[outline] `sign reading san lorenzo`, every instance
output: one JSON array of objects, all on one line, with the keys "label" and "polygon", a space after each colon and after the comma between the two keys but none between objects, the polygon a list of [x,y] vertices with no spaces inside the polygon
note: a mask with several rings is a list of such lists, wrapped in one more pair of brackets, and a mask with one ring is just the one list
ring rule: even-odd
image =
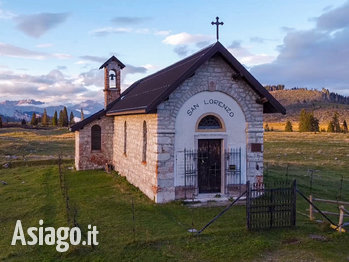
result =
[{"label": "sign reading san lorenzo", "polygon": [[[203,105],[216,105],[221,108],[223,108],[230,117],[232,117],[234,116],[234,112],[232,112],[232,109],[227,105],[223,102],[219,100],[215,99],[209,99],[207,100],[205,99],[202,101]],[[187,114],[190,116],[192,116],[193,112],[200,107],[199,103],[195,104],[194,104],[190,107],[191,108],[187,110]]]}]

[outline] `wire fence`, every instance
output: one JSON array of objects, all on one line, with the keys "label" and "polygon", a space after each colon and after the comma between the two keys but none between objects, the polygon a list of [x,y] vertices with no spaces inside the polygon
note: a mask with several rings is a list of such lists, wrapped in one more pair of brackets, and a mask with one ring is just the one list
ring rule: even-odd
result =
[{"label": "wire fence", "polygon": [[[57,165],[58,163],[58,169],[60,184],[60,188],[64,202],[65,206],[65,210],[67,222],[68,225],[72,225],[72,227],[78,227],[80,230],[82,236],[86,239],[87,239],[87,235],[85,231],[80,225],[78,222],[78,209],[76,205],[72,204],[69,195],[69,189],[68,182],[67,182],[64,170],[63,163],[62,155],[61,152],[58,156]],[[95,247],[92,242],[90,246],[94,249]]]},{"label": "wire fence", "polygon": [[344,177],[342,174],[335,174],[332,170],[332,172],[325,171],[317,169],[304,168],[294,165],[289,164],[281,165],[266,162],[264,169],[264,179],[266,182],[287,180],[291,181],[295,179],[297,180],[297,184],[304,194],[309,195],[341,201],[349,201],[349,179]]}]

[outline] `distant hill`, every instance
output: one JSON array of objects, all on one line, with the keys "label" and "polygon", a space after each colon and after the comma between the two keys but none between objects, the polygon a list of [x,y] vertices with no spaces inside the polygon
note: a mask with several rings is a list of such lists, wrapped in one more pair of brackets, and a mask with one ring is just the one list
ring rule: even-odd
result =
[{"label": "distant hill", "polygon": [[340,121],[349,120],[349,97],[343,96],[336,93],[329,92],[328,89],[317,90],[304,88],[299,88],[285,89],[283,85],[276,86],[265,86],[275,98],[286,108],[287,114],[283,116],[279,114],[264,114],[264,122],[283,122],[287,120],[298,121],[300,112],[303,108],[314,113],[314,114],[322,123],[329,122],[336,111],[338,112]]},{"label": "distant hill", "polygon": [[80,112],[82,107],[83,109],[85,118],[86,117],[98,111],[103,108],[103,105],[94,101],[90,100],[85,101],[81,103],[73,104],[59,105],[55,106],[49,105],[43,102],[30,99],[14,101],[8,101],[8,100],[0,102],[0,114],[2,118],[9,121],[19,121],[23,119],[29,122],[34,112],[40,116],[46,108],[48,116],[52,116],[56,110],[58,114],[61,109],[66,105],[69,115],[71,110],[76,117],[80,118]]}]

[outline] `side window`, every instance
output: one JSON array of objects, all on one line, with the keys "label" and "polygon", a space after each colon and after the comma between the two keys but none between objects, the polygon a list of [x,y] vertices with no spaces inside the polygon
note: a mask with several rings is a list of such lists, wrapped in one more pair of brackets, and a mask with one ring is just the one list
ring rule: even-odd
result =
[{"label": "side window", "polygon": [[95,125],[91,127],[91,149],[94,150],[101,150],[101,127],[99,125]]},{"label": "side window", "polygon": [[145,120],[143,123],[143,139],[142,156],[142,162],[146,162],[147,145],[147,125]]},{"label": "side window", "polygon": [[124,125],[124,154],[128,153],[127,152],[127,124],[125,120]]}]

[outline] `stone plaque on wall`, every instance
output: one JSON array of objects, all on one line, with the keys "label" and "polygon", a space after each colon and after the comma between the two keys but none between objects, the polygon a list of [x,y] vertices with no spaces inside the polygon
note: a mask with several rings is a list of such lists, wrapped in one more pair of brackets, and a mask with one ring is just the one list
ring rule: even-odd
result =
[{"label": "stone plaque on wall", "polygon": [[262,144],[260,143],[251,143],[251,152],[262,152]]}]

